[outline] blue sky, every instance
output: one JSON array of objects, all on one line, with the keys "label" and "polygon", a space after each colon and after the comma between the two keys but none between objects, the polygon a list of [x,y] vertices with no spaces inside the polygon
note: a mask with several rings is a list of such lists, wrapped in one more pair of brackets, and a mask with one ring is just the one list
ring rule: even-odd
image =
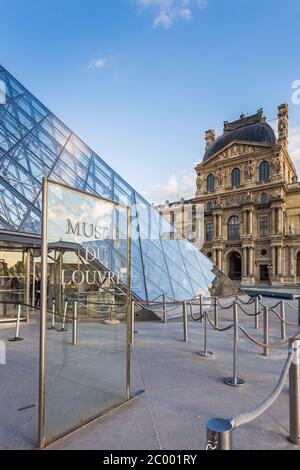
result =
[{"label": "blue sky", "polygon": [[224,120],[235,120],[241,113],[252,114],[262,106],[268,119],[276,118],[278,104],[286,101],[290,107],[290,151],[300,171],[300,105],[292,102],[292,83],[300,78],[299,46],[300,42],[300,0],[57,0],[0,0],[0,62],[82,138],[131,184],[151,201],[160,202],[167,198],[174,199],[179,195],[192,196],[195,191],[194,166],[202,159],[204,147],[204,131],[214,127],[220,134]]}]

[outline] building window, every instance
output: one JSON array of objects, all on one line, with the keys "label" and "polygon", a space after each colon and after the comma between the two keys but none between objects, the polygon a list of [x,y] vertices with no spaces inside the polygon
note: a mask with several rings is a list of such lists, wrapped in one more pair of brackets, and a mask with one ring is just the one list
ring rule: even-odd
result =
[{"label": "building window", "polygon": [[228,222],[228,240],[239,240],[240,238],[240,217],[236,216],[231,216]]},{"label": "building window", "polygon": [[240,185],[240,169],[238,168],[234,168],[231,173],[231,185],[234,187],[239,187]]},{"label": "building window", "polygon": [[260,217],[260,235],[261,237],[265,237],[269,235],[269,220],[268,216],[264,216]]},{"label": "building window", "polygon": [[213,203],[214,202],[210,201],[208,202],[207,203],[207,211],[211,211],[213,208]]},{"label": "building window", "polygon": [[269,167],[269,163],[266,161],[262,161],[259,167],[259,177],[260,181],[267,181],[269,178],[269,172],[270,174]]},{"label": "building window", "polygon": [[211,241],[213,237],[213,224],[211,223],[207,223],[206,226],[206,241]]},{"label": "building window", "polygon": [[209,192],[213,192],[215,188],[215,179],[213,174],[209,174],[207,178],[207,191]]}]

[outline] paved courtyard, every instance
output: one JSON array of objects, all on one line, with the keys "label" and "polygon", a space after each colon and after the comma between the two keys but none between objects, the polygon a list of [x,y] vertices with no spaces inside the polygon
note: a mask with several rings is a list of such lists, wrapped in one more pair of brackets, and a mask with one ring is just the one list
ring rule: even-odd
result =
[{"label": "paved courtyard", "polygon": [[[232,330],[225,332],[213,331],[210,326],[208,333],[208,345],[215,355],[210,359],[202,358],[196,354],[203,346],[203,323],[189,321],[189,343],[183,342],[183,326],[180,319],[174,319],[166,325],[160,322],[140,322],[136,324],[137,333],[132,355],[132,391],[144,389],[145,393],[131,402],[51,445],[49,449],[118,449],[122,450],[153,449],[174,449],[199,450],[206,446],[206,421],[212,417],[227,417],[251,410],[269,395],[277,381],[287,355],[287,347],[271,352],[271,357],[263,357],[261,349],[240,334],[238,363],[240,376],[247,381],[242,388],[233,388],[224,384],[222,379],[232,375]],[[36,447],[37,437],[38,357],[38,323],[34,322],[27,326],[22,324],[21,331],[24,341],[16,343],[7,343],[7,338],[13,336],[13,328],[0,328],[0,338],[7,344],[7,366],[0,366],[0,414],[1,418],[0,449],[28,449]],[[268,411],[254,422],[240,428],[234,432],[233,441],[234,449],[299,449],[287,441],[289,424],[288,415],[288,390],[287,383],[280,396]],[[104,354],[105,347],[117,334],[116,327],[106,327],[102,341],[103,345],[102,354],[108,376],[111,371],[110,365],[116,365],[114,352],[122,350],[121,345],[110,347],[110,354]],[[61,388],[55,396],[56,408],[71,410],[74,398],[69,387],[65,394]],[[262,340],[262,330],[254,330],[254,319],[241,314],[240,321],[251,334]],[[270,312],[270,342],[280,341],[280,324]],[[227,326],[233,316],[228,309],[220,313],[220,326]],[[88,402],[93,385],[81,378],[80,384],[84,383]],[[287,319],[295,322],[298,314],[290,309],[287,313]],[[297,331],[297,325],[286,328],[290,336]],[[57,386],[55,364],[51,378]],[[273,305],[275,299],[263,299],[266,304]],[[82,357],[81,366],[88,367],[88,361]],[[85,334],[92,334],[94,325],[90,325]],[[80,366],[81,357],[77,349],[77,360]],[[83,337],[79,328],[79,347]],[[67,377],[76,382],[76,378],[70,376],[68,371]],[[70,382],[58,382],[63,387]],[[84,377],[92,377],[88,370]],[[101,361],[101,353],[96,357]],[[298,303],[290,301],[294,306]]]}]

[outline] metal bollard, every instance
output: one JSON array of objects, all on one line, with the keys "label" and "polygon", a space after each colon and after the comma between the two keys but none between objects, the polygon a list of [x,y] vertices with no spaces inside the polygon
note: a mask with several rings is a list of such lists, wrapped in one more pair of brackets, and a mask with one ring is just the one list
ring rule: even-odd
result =
[{"label": "metal bollard", "polygon": [[218,310],[217,299],[215,296],[214,303],[214,324],[218,329]]},{"label": "metal bollard", "polygon": [[19,304],[18,307],[16,323],[15,336],[15,337],[8,340],[11,342],[15,342],[24,340],[24,338],[19,337],[20,320],[21,316],[21,304]]},{"label": "metal bollard", "polygon": [[290,340],[290,347],[294,349],[294,357],[290,367],[289,374],[289,417],[290,429],[289,440],[294,443],[298,445],[300,444],[300,340]]},{"label": "metal bollard", "polygon": [[245,384],[245,380],[238,377],[237,374],[237,364],[238,342],[238,313],[237,309],[238,305],[236,301],[233,303],[234,323],[234,336],[233,357],[233,376],[224,379],[224,383],[231,386],[238,387],[239,387]]},{"label": "metal bollard", "polygon": [[199,306],[200,320],[201,324],[203,321],[203,305],[202,296],[200,293],[199,298]]},{"label": "metal bollard", "polygon": [[255,300],[255,329],[259,329],[259,299],[256,295]]},{"label": "metal bollard", "polygon": [[163,294],[163,322],[166,323],[167,323],[167,315],[166,300],[166,296],[164,292]]},{"label": "metal bollard", "polygon": [[263,341],[266,346],[263,347],[263,355],[268,357],[270,355],[269,346],[268,348],[269,342],[269,311],[268,307],[264,306],[263,309]]},{"label": "metal bollard", "polygon": [[72,339],[72,345],[77,345],[78,339],[78,311],[77,307],[78,307],[77,301],[74,302],[73,320]]},{"label": "metal bollard", "polygon": [[51,330],[56,330],[55,325],[55,299],[52,299],[52,305],[51,322],[51,326],[48,328],[46,329]]},{"label": "metal bollard", "polygon": [[62,321],[61,328],[56,331],[59,332],[64,332],[68,330],[65,327],[66,318],[68,303],[69,302],[65,301],[64,310],[63,318]]},{"label": "metal bollard", "polygon": [[183,328],[184,338],[184,342],[188,342],[189,341],[188,334],[188,319],[187,314],[186,301],[183,301],[182,308],[183,306]]},{"label": "metal bollard", "polygon": [[207,345],[207,313],[205,310],[204,315],[204,350],[201,351],[197,353],[199,356],[204,357],[209,357],[213,356],[213,352],[209,351],[208,352]]},{"label": "metal bollard", "polygon": [[232,439],[233,427],[230,421],[225,419],[217,418],[212,418],[207,423],[207,442],[205,450],[232,450]]},{"label": "metal bollard", "polygon": [[298,298],[298,325],[300,328],[300,295]]},{"label": "metal bollard", "polygon": [[286,332],[285,315],[285,305],[284,301],[280,301],[280,315],[282,320],[281,321],[281,338],[284,339],[286,338]]}]

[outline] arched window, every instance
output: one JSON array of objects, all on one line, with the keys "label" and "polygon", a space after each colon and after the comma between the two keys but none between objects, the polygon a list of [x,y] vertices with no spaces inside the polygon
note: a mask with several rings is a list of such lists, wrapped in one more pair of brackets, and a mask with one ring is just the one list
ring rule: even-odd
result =
[{"label": "arched window", "polygon": [[215,179],[213,174],[209,174],[207,177],[207,191],[209,192],[213,192],[215,188]]},{"label": "arched window", "polygon": [[240,169],[238,168],[234,168],[231,173],[231,185],[234,187],[239,187],[240,185]]},{"label": "arched window", "polygon": [[210,202],[207,202],[207,211],[211,211],[213,209],[214,205],[212,201],[208,201]]},{"label": "arched window", "polygon": [[270,173],[269,168],[269,164],[267,161],[263,161],[259,166],[259,177],[260,181],[264,181],[268,180],[270,175],[268,174]]},{"label": "arched window", "polygon": [[228,223],[228,240],[239,240],[240,238],[240,217],[238,216],[233,216],[229,218]]}]

